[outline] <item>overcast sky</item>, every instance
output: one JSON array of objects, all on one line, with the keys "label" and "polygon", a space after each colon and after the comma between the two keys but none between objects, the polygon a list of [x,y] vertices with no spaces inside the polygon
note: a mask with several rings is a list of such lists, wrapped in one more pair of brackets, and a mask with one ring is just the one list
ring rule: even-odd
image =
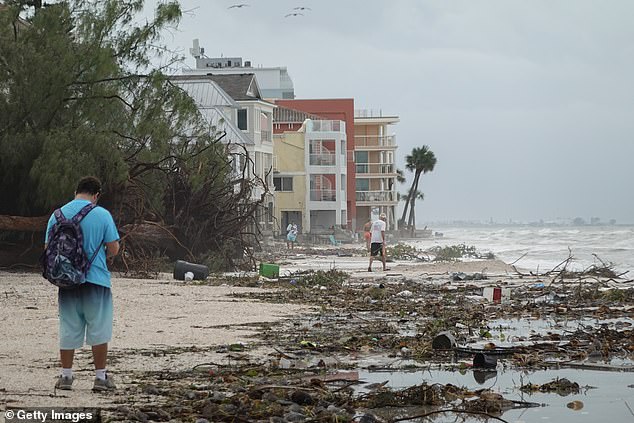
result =
[{"label": "overcast sky", "polygon": [[[382,109],[384,113],[397,114],[402,121],[394,127],[399,146],[397,153],[399,167],[413,147],[428,144],[439,159],[435,170],[422,178],[420,189],[425,193],[425,201],[417,204],[417,222],[462,219],[508,221],[526,221],[595,216],[634,224],[634,24],[634,0],[532,0],[462,1],[440,0],[303,0],[181,0],[183,9],[192,11],[184,15],[179,29],[165,35],[164,42],[187,57],[186,64],[194,68],[194,60],[187,54],[193,38],[198,38],[208,57],[240,56],[256,65],[286,66],[293,80],[297,98],[355,98],[355,108]],[[293,7],[311,7],[301,16],[285,18]],[[248,3],[247,7],[227,9],[238,3]],[[158,1],[147,0],[148,7]]]}]

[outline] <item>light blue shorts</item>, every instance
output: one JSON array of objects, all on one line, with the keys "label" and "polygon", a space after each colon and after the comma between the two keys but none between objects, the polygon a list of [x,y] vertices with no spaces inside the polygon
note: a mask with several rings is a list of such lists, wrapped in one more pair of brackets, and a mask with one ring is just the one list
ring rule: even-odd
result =
[{"label": "light blue shorts", "polygon": [[59,312],[59,327],[60,349],[67,350],[82,348],[85,339],[87,345],[99,345],[109,342],[112,337],[113,309],[112,294],[109,288],[87,282],[74,289],[60,289],[58,294]]}]

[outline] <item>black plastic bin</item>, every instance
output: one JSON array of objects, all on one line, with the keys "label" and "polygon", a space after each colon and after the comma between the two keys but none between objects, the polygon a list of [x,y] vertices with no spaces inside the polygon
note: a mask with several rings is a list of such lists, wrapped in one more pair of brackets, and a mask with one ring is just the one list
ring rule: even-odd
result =
[{"label": "black plastic bin", "polygon": [[185,273],[192,272],[195,280],[203,280],[207,278],[209,274],[209,270],[207,266],[191,263],[181,260],[177,260],[174,267],[174,271],[173,275],[174,279],[179,280],[185,280]]}]

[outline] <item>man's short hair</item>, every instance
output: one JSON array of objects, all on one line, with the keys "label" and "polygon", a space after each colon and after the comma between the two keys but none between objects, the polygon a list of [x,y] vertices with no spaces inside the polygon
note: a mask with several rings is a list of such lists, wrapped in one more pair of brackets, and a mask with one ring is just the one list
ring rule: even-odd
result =
[{"label": "man's short hair", "polygon": [[101,193],[102,187],[101,183],[99,179],[93,176],[88,176],[80,179],[77,186],[76,191],[76,195],[81,193],[93,195]]}]

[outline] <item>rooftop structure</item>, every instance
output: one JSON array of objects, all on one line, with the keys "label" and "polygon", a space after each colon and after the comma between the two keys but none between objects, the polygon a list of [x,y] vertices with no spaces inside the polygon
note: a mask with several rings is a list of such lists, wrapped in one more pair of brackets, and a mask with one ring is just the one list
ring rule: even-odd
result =
[{"label": "rooftop structure", "polygon": [[286,67],[273,67],[253,66],[251,61],[242,59],[242,57],[206,57],[204,54],[204,48],[200,48],[197,38],[193,46],[190,50],[196,61],[196,69],[183,69],[184,74],[204,75],[210,73],[216,75],[245,74],[246,73],[255,74],[259,83],[262,97],[266,99],[291,99],[295,98],[293,82],[288,72]]}]

